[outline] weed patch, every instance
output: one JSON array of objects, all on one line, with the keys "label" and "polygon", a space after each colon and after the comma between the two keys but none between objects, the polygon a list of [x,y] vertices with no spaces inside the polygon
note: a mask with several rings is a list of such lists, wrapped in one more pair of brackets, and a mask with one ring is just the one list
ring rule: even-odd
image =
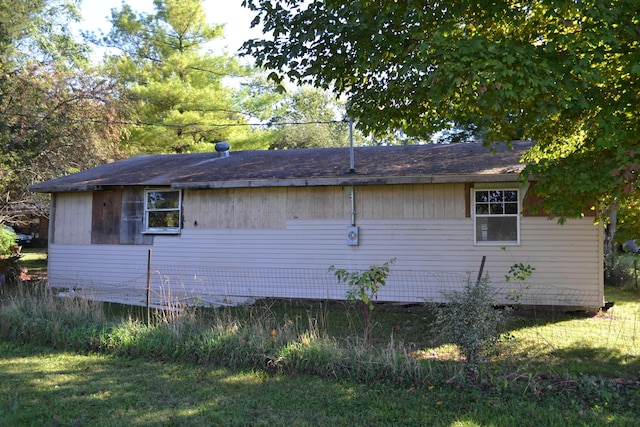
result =
[{"label": "weed patch", "polygon": [[[193,308],[179,312],[155,311],[152,325],[145,326],[142,312],[89,301],[81,298],[56,298],[45,288],[35,288],[2,302],[0,309],[0,335],[6,339],[78,351],[94,351],[133,357],[143,356],[166,360],[213,364],[220,367],[263,370],[277,374],[302,373],[333,377],[353,376],[360,379],[422,382],[454,377],[473,359],[477,370],[508,378],[551,372],[563,375],[591,375],[613,377],[633,376],[639,371],[638,306],[636,293],[618,289],[613,294],[618,303],[608,312],[599,316],[577,317],[566,314],[548,314],[507,319],[503,312],[490,308],[490,299],[484,299],[484,307],[476,298],[438,309],[427,305],[399,306],[381,304],[376,306],[376,321],[372,326],[371,340],[368,344],[359,333],[363,312],[346,303],[313,301],[263,301],[251,307],[208,309]],[[499,323],[491,326],[488,319]]]},{"label": "weed patch", "polygon": [[[128,307],[90,302],[81,298],[55,298],[46,287],[35,287],[2,300],[0,311],[0,355],[0,424],[17,425],[50,424],[121,424],[194,425],[205,423],[254,424],[257,416],[267,425],[308,424],[308,420],[335,425],[389,424],[470,425],[510,425],[525,419],[536,425],[606,424],[637,425],[640,410],[633,404],[639,397],[638,292],[626,289],[609,290],[609,298],[617,303],[607,313],[591,316],[551,313],[501,318],[511,339],[497,335],[501,329],[491,329],[482,346],[473,347],[474,375],[460,375],[468,366],[467,338],[441,340],[440,332],[449,327],[472,331],[476,325],[460,323],[466,318],[485,319],[483,311],[457,315],[448,327],[440,308],[424,305],[377,304],[369,342],[361,334],[364,313],[348,302],[263,300],[250,307],[192,308],[177,312],[156,310],[149,326],[145,324],[145,312]],[[32,403],[39,399],[47,403],[47,412]],[[110,403],[92,408],[86,401]],[[495,309],[482,308],[494,317]],[[479,309],[471,303],[466,309]]]}]

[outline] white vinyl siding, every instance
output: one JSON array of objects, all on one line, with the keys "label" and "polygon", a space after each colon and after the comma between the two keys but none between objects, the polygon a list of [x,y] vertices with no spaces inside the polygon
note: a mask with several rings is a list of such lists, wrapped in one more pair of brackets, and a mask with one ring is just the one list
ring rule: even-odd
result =
[{"label": "white vinyl siding", "polygon": [[179,235],[157,234],[135,245],[91,244],[91,193],[58,194],[55,198],[55,238],[49,247],[49,279],[52,286],[65,287],[94,285],[113,289],[115,294],[145,287],[148,250],[152,250],[152,284],[154,288],[179,287],[195,295],[200,292],[252,297],[313,298],[344,299],[346,290],[327,270],[332,264],[338,268],[361,269],[397,258],[386,286],[379,293],[378,300],[412,302],[443,301],[450,290],[461,289],[465,277],[477,276],[482,258],[486,256],[484,272],[494,284],[505,287],[504,278],[511,265],[522,262],[536,268],[521,303],[526,304],[600,307],[603,302],[602,229],[593,225],[592,219],[570,220],[562,226],[544,217],[519,217],[519,245],[475,245],[474,192],[464,184],[405,184],[356,187],[355,217],[359,232],[359,246],[346,244],[346,228],[351,225],[349,194],[344,187],[256,188],[214,190],[184,190],[184,227]]},{"label": "white vinyl siding", "polygon": [[[510,266],[519,261],[536,267],[526,295],[522,302],[526,304],[584,306],[598,307],[603,303],[601,264],[601,231],[590,219],[572,220],[561,226],[556,221],[534,217],[522,219],[522,245],[509,247],[505,250],[497,246],[473,246],[473,219],[381,220],[360,220],[360,246],[348,246],[345,242],[346,221],[336,220],[287,220],[286,230],[234,230],[228,229],[184,230],[180,236],[156,236],[153,247],[152,268],[153,287],[162,287],[167,283],[192,289],[208,287],[225,294],[259,297],[322,298],[344,299],[346,290],[326,273],[331,264],[339,268],[360,269],[398,257],[389,280],[378,296],[378,301],[442,301],[447,293],[463,284],[460,280],[452,281],[448,275],[477,276],[482,257],[486,256],[485,271],[492,283],[501,284]],[[51,245],[50,250],[50,272],[52,284],[89,278],[97,283],[111,283],[116,289],[127,281],[144,287],[147,250],[144,246]],[[165,274],[178,270],[188,273],[178,281]]]}]

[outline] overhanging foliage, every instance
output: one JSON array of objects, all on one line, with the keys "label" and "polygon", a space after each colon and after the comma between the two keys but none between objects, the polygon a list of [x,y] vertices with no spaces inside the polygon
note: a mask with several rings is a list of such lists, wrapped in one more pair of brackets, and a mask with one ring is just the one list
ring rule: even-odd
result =
[{"label": "overhanging foliage", "polygon": [[624,206],[637,198],[637,172],[640,168],[639,139],[640,16],[636,1],[574,0],[459,0],[454,2],[426,1],[350,1],[245,0],[243,4],[256,13],[254,22],[263,24],[265,38],[244,43],[244,53],[255,57],[259,65],[274,70],[270,78],[279,82],[285,79],[331,89],[348,96],[352,113],[364,131],[381,134],[392,128],[402,129],[409,134],[426,137],[455,123],[478,125],[478,136],[488,143],[529,137],[539,143],[525,158],[533,163],[525,172],[545,179],[535,187],[547,212],[553,215],[578,217],[594,206],[606,206],[614,200]]}]

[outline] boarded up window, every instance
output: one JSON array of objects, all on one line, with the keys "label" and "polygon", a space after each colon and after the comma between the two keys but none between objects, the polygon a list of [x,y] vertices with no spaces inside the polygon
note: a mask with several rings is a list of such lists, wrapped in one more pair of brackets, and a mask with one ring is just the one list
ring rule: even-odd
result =
[{"label": "boarded up window", "polygon": [[112,188],[93,192],[92,211],[92,221],[91,244],[116,244],[120,243],[120,232],[122,192],[119,188]]},{"label": "boarded up window", "polygon": [[144,226],[144,197],[145,193],[142,188],[124,188],[122,194],[122,219],[120,232],[122,244],[152,244],[153,236],[143,234]]},{"label": "boarded up window", "polygon": [[92,221],[91,244],[151,244],[154,236],[143,235],[144,220],[144,188],[122,188],[115,187],[93,192],[92,209]]}]

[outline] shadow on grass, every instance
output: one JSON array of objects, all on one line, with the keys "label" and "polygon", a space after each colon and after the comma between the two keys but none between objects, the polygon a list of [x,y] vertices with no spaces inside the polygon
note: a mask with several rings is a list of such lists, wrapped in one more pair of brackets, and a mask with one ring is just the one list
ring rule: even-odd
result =
[{"label": "shadow on grass", "polygon": [[605,347],[593,347],[586,345],[575,344],[567,347],[554,350],[552,354],[555,359],[563,362],[555,365],[554,369],[558,370],[562,367],[568,371],[570,375],[594,375],[603,376],[609,378],[624,378],[632,382],[640,381],[640,357],[629,355],[626,351],[613,349]]},{"label": "shadow on grass", "polygon": [[471,388],[463,390],[454,386],[440,385],[417,388],[403,384],[374,383],[363,384],[346,380],[301,376],[268,376],[256,371],[231,372],[213,367],[97,355],[80,355],[0,342],[0,425],[122,425],[143,426],[238,425],[291,426],[322,425],[350,426],[371,425],[419,425],[448,426],[456,424],[508,426],[515,425],[593,425],[600,423],[634,426],[640,416],[627,400],[621,402],[611,398],[611,409],[580,400],[562,390],[546,390],[544,395],[531,399],[522,399],[522,394],[494,394]]},{"label": "shadow on grass", "polygon": [[19,262],[20,266],[27,270],[27,274],[35,280],[46,278],[47,274],[48,261],[47,258],[47,248],[41,247],[24,247],[22,250]]}]

